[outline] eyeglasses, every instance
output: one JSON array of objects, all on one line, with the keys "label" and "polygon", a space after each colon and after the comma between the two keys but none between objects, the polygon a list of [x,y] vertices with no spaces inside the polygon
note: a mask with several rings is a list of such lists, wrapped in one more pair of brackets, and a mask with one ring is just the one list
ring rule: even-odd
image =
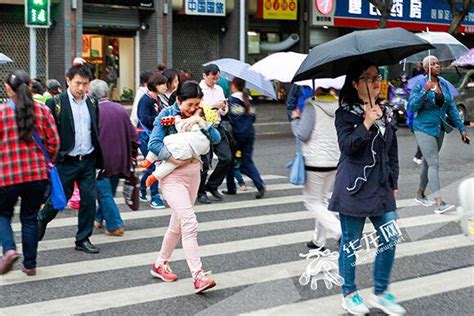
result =
[{"label": "eyeglasses", "polygon": [[382,81],[382,75],[379,74],[379,75],[372,77],[367,76],[359,77],[359,80],[363,80],[367,82],[369,84],[373,84],[375,81],[380,82]]}]

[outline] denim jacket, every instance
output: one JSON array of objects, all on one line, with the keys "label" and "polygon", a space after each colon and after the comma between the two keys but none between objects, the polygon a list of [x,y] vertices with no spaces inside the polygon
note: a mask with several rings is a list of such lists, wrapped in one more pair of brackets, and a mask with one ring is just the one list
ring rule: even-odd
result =
[{"label": "denim jacket", "polygon": [[[153,125],[153,129],[151,133],[150,138],[148,145],[149,150],[158,156],[158,161],[167,160],[171,155],[171,154],[163,143],[163,140],[166,136],[177,133],[177,131],[174,125],[168,126],[163,126],[161,123],[161,119],[164,117],[171,116],[182,115],[177,103],[176,103],[171,106],[163,109],[156,118]],[[211,125],[208,125],[207,129],[200,129],[206,136],[210,141],[211,144],[216,144],[220,142],[221,138],[218,130]]]},{"label": "denim jacket", "polygon": [[434,137],[439,137],[441,130],[441,123],[448,134],[453,128],[447,121],[446,115],[448,115],[454,123],[460,132],[464,132],[465,128],[463,122],[462,122],[446,82],[444,78],[439,77],[440,86],[445,99],[445,101],[442,107],[438,107],[435,103],[435,95],[434,91],[425,91],[424,86],[428,79],[427,75],[426,77],[413,87],[409,98],[408,109],[409,110],[415,113],[413,121],[413,130],[423,132]]}]

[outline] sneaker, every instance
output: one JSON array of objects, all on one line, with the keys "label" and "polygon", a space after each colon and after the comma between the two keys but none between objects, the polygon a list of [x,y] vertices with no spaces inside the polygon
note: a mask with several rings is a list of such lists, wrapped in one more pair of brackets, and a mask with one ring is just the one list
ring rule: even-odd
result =
[{"label": "sneaker", "polygon": [[243,191],[247,191],[248,189],[248,188],[245,184],[241,184],[243,185],[240,185],[240,190]]},{"label": "sneaker", "polygon": [[383,312],[389,315],[402,315],[406,313],[406,310],[398,303],[393,295],[387,292],[384,293],[380,295],[374,295],[373,293],[369,301],[370,305],[373,307],[381,309]]},{"label": "sneaker", "polygon": [[211,204],[211,202],[206,193],[202,193],[204,194],[198,194],[198,202],[202,204]]},{"label": "sneaker", "polygon": [[168,263],[168,261],[164,261],[161,265],[157,266],[156,263],[153,263],[150,273],[152,276],[160,279],[165,282],[172,282],[177,280],[178,278],[176,274],[174,274],[170,267]]},{"label": "sneaker", "polygon": [[142,202],[147,202],[148,200],[146,194],[146,192],[140,192],[139,200]]},{"label": "sneaker", "polygon": [[362,315],[367,314],[370,312],[368,308],[364,303],[362,297],[357,293],[359,292],[354,292],[342,298],[342,308],[350,314],[353,315]]},{"label": "sneaker", "polygon": [[447,211],[454,209],[455,207],[454,205],[448,204],[444,202],[441,203],[441,204],[437,206],[437,207],[434,211],[434,213],[438,214],[442,214],[446,212]]},{"label": "sneaker", "polygon": [[157,195],[152,197],[152,200],[150,204],[150,207],[156,209],[164,209],[165,207],[165,206],[159,195]]},{"label": "sneaker", "polygon": [[122,237],[124,235],[124,231],[125,231],[124,227],[120,227],[116,229],[111,231],[106,230],[105,233],[105,235],[110,236]]},{"label": "sneaker", "polygon": [[205,272],[201,270],[197,274],[194,280],[194,282],[195,294],[200,293],[213,287],[216,286],[216,281],[211,278],[209,278],[206,276],[212,272],[208,271],[210,272]]},{"label": "sneaker", "polygon": [[423,161],[422,159],[419,159],[415,157],[414,156],[413,161],[414,163],[418,165],[421,165]]},{"label": "sneaker", "polygon": [[422,195],[418,195],[415,199],[416,202],[424,206],[429,207],[427,206],[432,206],[435,202],[431,200],[429,200],[426,196]]},{"label": "sneaker", "polygon": [[257,198],[255,199],[260,199],[264,197],[265,191],[266,191],[264,187],[260,188],[262,189],[258,189],[258,191],[255,197]]},{"label": "sneaker", "polygon": [[0,275],[6,274],[12,270],[13,266],[15,263],[19,258],[19,256],[16,250],[9,250],[4,254],[3,259],[0,263]]},{"label": "sneaker", "polygon": [[94,226],[96,229],[100,229],[103,228],[103,223],[104,222],[100,221],[95,220],[94,222]]},{"label": "sneaker", "polygon": [[312,241],[306,242],[306,246],[311,249],[318,249],[323,252],[328,248],[323,247],[325,246],[320,246],[315,243],[315,242],[311,240]]},{"label": "sneaker", "polygon": [[28,276],[35,276],[36,274],[36,269],[34,268],[30,269],[26,268],[22,268],[22,270],[20,270]]}]

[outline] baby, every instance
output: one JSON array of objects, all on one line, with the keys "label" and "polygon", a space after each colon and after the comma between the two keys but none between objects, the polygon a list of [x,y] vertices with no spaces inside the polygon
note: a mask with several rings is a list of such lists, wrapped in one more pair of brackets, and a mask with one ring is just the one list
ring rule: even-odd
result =
[{"label": "baby", "polygon": [[[185,123],[189,120],[181,118],[182,117],[178,115],[173,117],[168,117],[162,118],[162,125],[172,125],[174,123],[177,133],[166,136],[163,140],[163,143],[171,154],[176,160],[186,160],[192,158],[200,159],[200,156],[209,152],[210,148],[210,140],[202,133],[199,125],[195,124],[185,129]],[[170,173],[178,166],[168,161],[164,161],[158,165],[153,173],[146,179],[146,186],[148,187],[158,180],[163,178],[170,174]],[[204,107],[200,113],[203,114],[208,124],[215,123],[217,116],[214,110]],[[147,168],[159,158],[153,153],[150,150],[144,161],[139,164],[140,167]]]}]

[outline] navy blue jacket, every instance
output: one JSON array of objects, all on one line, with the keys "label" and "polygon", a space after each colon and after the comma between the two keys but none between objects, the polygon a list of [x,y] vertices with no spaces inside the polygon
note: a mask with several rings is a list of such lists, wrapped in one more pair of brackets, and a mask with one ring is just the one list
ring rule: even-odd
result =
[{"label": "navy blue jacket", "polygon": [[228,98],[229,108],[228,116],[232,126],[232,133],[238,135],[255,135],[255,130],[253,124],[256,118],[254,109],[252,106],[249,113],[245,115],[245,110],[243,101],[239,98],[234,95]]},{"label": "navy blue jacket", "polygon": [[[333,194],[329,206],[329,210],[356,217],[363,217],[380,216],[389,211],[394,211],[396,207],[396,202],[392,191],[398,188],[398,179],[399,171],[396,129],[391,123],[387,123],[384,135],[374,126],[368,131],[363,124],[363,111],[358,105],[352,106],[343,105],[336,112],[335,122],[341,154],[337,170]],[[371,152],[373,147],[375,155]]]},{"label": "navy blue jacket", "polygon": [[139,101],[137,111],[137,115],[142,127],[146,127],[150,132],[153,130],[153,126],[155,119],[158,115],[161,108],[160,102],[154,99],[147,94],[144,94]]}]

